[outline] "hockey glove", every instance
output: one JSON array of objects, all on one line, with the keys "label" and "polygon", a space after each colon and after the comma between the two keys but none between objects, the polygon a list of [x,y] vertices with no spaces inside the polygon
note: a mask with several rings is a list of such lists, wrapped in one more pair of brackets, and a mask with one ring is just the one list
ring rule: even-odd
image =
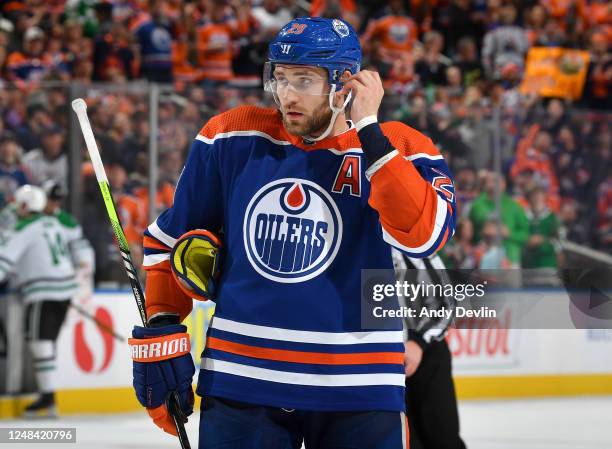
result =
[{"label": "hockey glove", "polygon": [[170,259],[173,276],[183,292],[192,298],[203,300],[213,299],[216,292],[216,285],[219,275],[221,241],[217,236],[207,230],[193,230],[182,235],[176,242],[172,250]]},{"label": "hockey glove", "polygon": [[178,419],[187,422],[187,417],[193,412],[194,396],[192,385],[195,368],[190,351],[190,339],[185,326],[176,324],[153,328],[146,328],[139,326],[135,326],[129,343],[133,361],[133,385],[139,402],[144,406],[155,423],[166,432],[177,436],[174,420],[167,409],[171,396],[175,396],[179,402]]}]

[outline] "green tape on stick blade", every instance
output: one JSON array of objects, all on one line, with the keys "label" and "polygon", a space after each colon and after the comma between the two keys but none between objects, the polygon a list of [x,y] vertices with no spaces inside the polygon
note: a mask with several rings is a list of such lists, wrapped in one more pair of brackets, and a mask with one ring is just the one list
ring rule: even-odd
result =
[{"label": "green tape on stick blade", "polygon": [[113,228],[114,233],[118,241],[120,248],[125,251],[129,253],[129,246],[126,239],[120,224],[114,205],[110,191],[109,187],[108,182],[104,181],[100,181],[99,184],[107,211],[109,217]]}]

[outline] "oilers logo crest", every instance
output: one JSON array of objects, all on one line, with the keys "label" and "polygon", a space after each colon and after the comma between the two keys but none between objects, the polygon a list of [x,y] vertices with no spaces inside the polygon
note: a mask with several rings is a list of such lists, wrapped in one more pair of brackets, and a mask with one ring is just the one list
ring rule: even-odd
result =
[{"label": "oilers logo crest", "polygon": [[308,180],[292,178],[285,178],[266,184],[253,196],[246,209],[243,231],[245,249],[250,263],[259,274],[271,280],[284,283],[293,283],[302,282],[316,277],[332,263],[338,252],[342,237],[342,221],[338,208],[329,194],[318,185]]}]

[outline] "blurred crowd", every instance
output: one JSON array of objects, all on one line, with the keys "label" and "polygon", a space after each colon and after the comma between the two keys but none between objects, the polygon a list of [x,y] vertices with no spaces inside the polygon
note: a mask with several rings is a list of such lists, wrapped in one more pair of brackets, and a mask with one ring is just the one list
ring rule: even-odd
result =
[{"label": "blurred crowd", "polygon": [[[285,23],[295,16],[313,15],[341,17],[352,24],[361,36],[365,67],[380,71],[388,93],[381,110],[381,119],[401,121],[426,133],[442,151],[455,175],[459,209],[457,234],[444,253],[448,265],[465,268],[519,267],[553,269],[563,262],[559,243],[568,240],[612,253],[612,0],[543,0],[535,1],[471,0],[320,0],[294,2],[287,0],[21,0],[6,0],[0,5],[0,206],[8,202],[18,185],[56,179],[68,188],[69,84],[86,86],[91,119],[128,238],[138,260],[141,232],[149,221],[148,150],[151,128],[147,80],[163,84],[158,113],[159,179],[154,206],[156,213],[171,205],[173,191],[192,138],[210,116],[241,104],[271,104],[259,87],[268,42]],[[547,98],[521,93],[519,86],[525,70],[526,53],[534,46],[577,48],[590,53],[583,94],[580,99]],[[123,279],[90,165],[83,163],[82,219],[85,231],[97,251],[98,281]]]}]

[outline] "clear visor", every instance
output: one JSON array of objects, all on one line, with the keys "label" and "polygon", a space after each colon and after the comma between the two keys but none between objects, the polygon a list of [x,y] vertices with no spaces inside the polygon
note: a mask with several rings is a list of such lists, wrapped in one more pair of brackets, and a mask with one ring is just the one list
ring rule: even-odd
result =
[{"label": "clear visor", "polygon": [[328,82],[328,78],[317,73],[308,66],[275,64],[266,61],[264,67],[263,82],[264,86],[264,90],[273,94],[275,98],[279,97],[283,97],[290,92],[300,95],[321,96],[325,96],[329,95]]}]

